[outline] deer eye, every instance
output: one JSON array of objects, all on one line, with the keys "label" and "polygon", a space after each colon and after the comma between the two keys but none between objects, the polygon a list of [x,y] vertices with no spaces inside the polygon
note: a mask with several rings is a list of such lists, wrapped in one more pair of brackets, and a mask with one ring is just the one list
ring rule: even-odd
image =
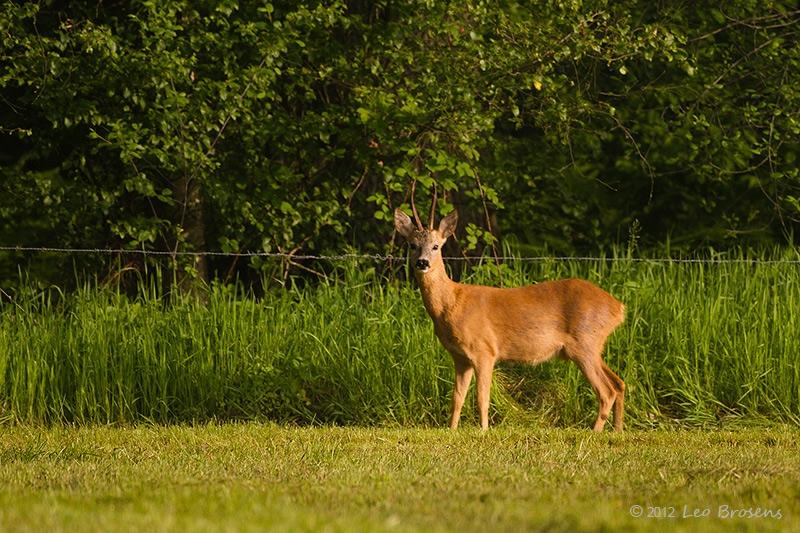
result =
[{"label": "deer eye", "polygon": [[439,245],[438,244],[434,244],[432,247],[433,250],[437,250],[439,249]]}]

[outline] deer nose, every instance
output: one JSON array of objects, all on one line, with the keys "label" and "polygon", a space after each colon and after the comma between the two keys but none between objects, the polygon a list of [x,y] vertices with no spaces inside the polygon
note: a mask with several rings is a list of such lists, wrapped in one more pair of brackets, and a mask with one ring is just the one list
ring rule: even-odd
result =
[{"label": "deer nose", "polygon": [[421,270],[426,269],[431,265],[427,259],[420,259],[416,261],[416,268]]}]

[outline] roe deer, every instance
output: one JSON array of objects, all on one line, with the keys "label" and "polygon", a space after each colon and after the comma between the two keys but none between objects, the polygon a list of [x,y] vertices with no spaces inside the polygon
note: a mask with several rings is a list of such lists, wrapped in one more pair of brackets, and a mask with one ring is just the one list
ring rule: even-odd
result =
[{"label": "roe deer", "polygon": [[457,429],[465,396],[474,372],[477,384],[477,401],[482,429],[488,429],[488,411],[492,372],[497,361],[510,360],[536,364],[558,356],[575,362],[590,383],[599,400],[599,411],[594,426],[594,431],[602,431],[613,405],[615,430],[622,431],[625,383],[603,362],[602,353],[606,339],[624,320],[624,305],[605,291],[586,281],[575,279],[551,281],[518,288],[502,288],[456,283],[450,279],[445,269],[441,252],[445,241],[456,231],[457,213],[453,211],[441,221],[437,229],[433,229],[433,211],[428,229],[423,228],[412,202],[416,224],[416,229],[409,216],[399,209],[394,212],[395,229],[413,248],[412,260],[425,307],[434,324],[435,334],[452,356],[455,368],[455,380],[452,400],[451,429]]}]

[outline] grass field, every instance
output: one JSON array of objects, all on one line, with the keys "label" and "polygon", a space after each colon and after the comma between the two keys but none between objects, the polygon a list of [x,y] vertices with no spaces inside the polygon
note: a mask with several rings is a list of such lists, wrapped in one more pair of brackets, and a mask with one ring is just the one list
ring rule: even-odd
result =
[{"label": "grass field", "polygon": [[355,531],[686,530],[792,531],[800,527],[800,428],[800,267],[795,263],[751,262],[741,257],[735,262],[674,264],[622,261],[569,261],[511,265],[475,267],[465,275],[467,281],[510,286],[571,276],[593,280],[626,303],[627,321],[610,339],[605,360],[627,381],[627,432],[594,434],[587,430],[596,413],[596,399],[575,366],[555,362],[538,367],[502,366],[496,371],[489,433],[477,431],[473,395],[465,406],[464,427],[456,433],[445,430],[452,382],[452,361],[436,340],[413,282],[388,280],[355,265],[314,287],[289,287],[255,298],[232,287],[213,287],[206,302],[160,295],[150,288],[133,297],[93,285],[68,293],[24,284],[1,302],[0,313],[0,531],[59,531],[308,530]]},{"label": "grass field", "polygon": [[800,467],[797,429],[778,427],[732,431],[632,431],[620,434],[594,434],[587,430],[536,429],[504,424],[483,434],[472,427],[455,432],[439,429],[335,428],[291,428],[268,424],[245,423],[228,425],[57,428],[7,427],[0,434],[0,531],[198,531],[312,530],[345,531],[415,530],[468,531],[617,531],[622,530],[731,531],[796,531],[800,524]]}]

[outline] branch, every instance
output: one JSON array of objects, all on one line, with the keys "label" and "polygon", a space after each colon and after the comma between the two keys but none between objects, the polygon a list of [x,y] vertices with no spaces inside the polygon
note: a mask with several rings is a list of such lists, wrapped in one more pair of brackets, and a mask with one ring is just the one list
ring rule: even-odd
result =
[{"label": "branch", "polygon": [[745,26],[754,29],[772,29],[790,26],[797,24],[800,20],[800,18],[793,18],[784,23],[777,24],[766,26],[759,26],[755,23],[782,19],[796,15],[800,15],[800,9],[792,11],[785,13],[781,13],[741,20],[731,18],[726,16],[731,22],[719,28],[688,40],[691,43],[706,39],[712,36],[737,26]]}]

